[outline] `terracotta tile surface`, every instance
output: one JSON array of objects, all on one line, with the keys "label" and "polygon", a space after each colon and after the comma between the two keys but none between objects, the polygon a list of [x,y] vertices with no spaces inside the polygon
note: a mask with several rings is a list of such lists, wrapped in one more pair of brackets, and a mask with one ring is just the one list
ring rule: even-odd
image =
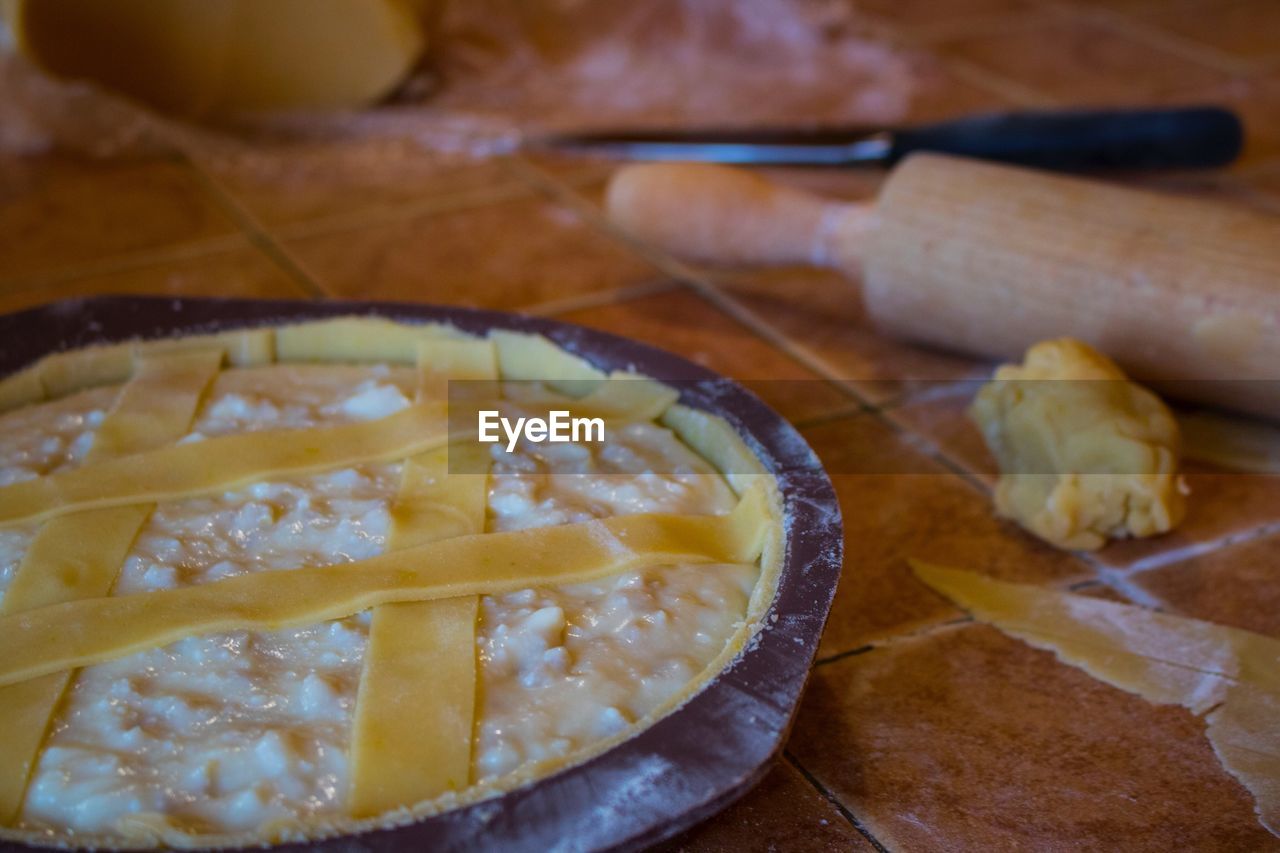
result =
[{"label": "terracotta tile surface", "polygon": [[865,851],[869,853],[875,849],[848,821],[833,804],[813,788],[800,772],[786,760],[782,760],[756,788],[721,814],[657,848],[664,853],[726,853],[749,850],[764,851]]},{"label": "terracotta tile surface", "polygon": [[976,392],[981,385],[981,380],[965,380],[951,383],[940,384],[935,388],[917,395],[885,411],[886,418],[925,439],[930,447],[945,455],[947,459],[990,488],[994,487],[999,472],[996,461],[989,451],[977,427],[967,415],[967,410]]},{"label": "terracotta tile surface", "polygon": [[1107,176],[1112,180],[1134,189],[1240,207],[1252,208],[1255,212],[1272,213],[1272,207],[1250,183],[1249,176],[1253,170],[1246,143],[1246,150],[1231,168],[1221,171],[1195,171]]},{"label": "terracotta tile surface", "polygon": [[1192,461],[1182,467],[1190,490],[1187,515],[1182,524],[1169,533],[1152,539],[1113,542],[1096,554],[1099,561],[1118,568],[1140,567],[1172,560],[1226,540],[1246,536],[1262,527],[1280,521],[1280,476],[1234,472]]},{"label": "terracotta tile surface", "polygon": [[1092,598],[1096,598],[1123,604],[1136,604],[1131,597],[1113,587],[1101,582],[1087,582],[1080,585],[1073,585],[1069,590],[1074,594]]},{"label": "terracotta tile surface", "polygon": [[188,166],[167,160],[97,162],[56,155],[0,158],[0,281],[28,278],[70,268],[79,268],[118,256],[136,254],[168,246],[228,236],[235,232],[234,224],[202,189]]},{"label": "terracotta tile surface", "polygon": [[1181,708],[1154,705],[1102,683],[986,626],[946,628],[932,635],[904,640],[818,668],[803,703],[791,747],[798,761],[848,806],[881,842],[891,850],[966,850],[1081,849],[1259,851],[1280,849],[1280,843],[1255,822],[1250,795],[1218,766],[1199,720]]},{"label": "terracotta tile surface", "polygon": [[1223,83],[1226,75],[1169,52],[1123,36],[1083,19],[1055,18],[1012,32],[961,37],[936,46],[946,56],[969,63],[1042,92],[1060,102],[1086,104],[1122,104]]},{"label": "terracotta tile surface", "polygon": [[311,142],[258,147],[219,153],[202,159],[199,164],[264,225],[275,228],[311,220],[357,221],[364,219],[385,218],[406,205],[423,204],[454,196],[515,194],[532,192],[500,160],[474,161],[432,153],[415,143],[399,140],[351,140],[336,142]]},{"label": "terracotta tile surface", "polygon": [[977,19],[984,20],[1012,14],[1022,13],[1035,8],[1034,4],[1025,0],[957,0],[943,4],[930,0],[860,0],[856,7],[863,13],[879,19],[910,27],[918,26],[926,22],[930,25],[949,24]]},{"label": "terracotta tile surface", "polygon": [[114,272],[95,274],[32,288],[12,289],[0,285],[0,312],[12,311],[62,299],[91,296],[127,294],[199,297],[306,298],[308,294],[266,256],[246,243],[237,249],[183,260],[178,260]]},{"label": "terracotta tile surface", "polygon": [[698,363],[743,381],[768,403],[792,420],[803,420],[847,410],[858,405],[852,398],[694,293],[680,290],[596,308],[561,314],[556,318],[627,336],[682,355]]},{"label": "terracotta tile surface", "polygon": [[1251,189],[1263,195],[1270,211],[1274,211],[1280,208],[1280,159],[1266,161],[1254,170],[1241,177],[1242,182]]},{"label": "terracotta tile surface", "polygon": [[1280,637],[1280,585],[1276,581],[1276,568],[1280,555],[1280,539],[1273,535],[1216,550],[1204,555],[1136,574],[1130,580],[1153,595],[1171,611],[1184,615]]},{"label": "terracotta tile surface", "polygon": [[1139,17],[1143,22],[1197,44],[1211,47],[1233,58],[1252,61],[1280,59],[1280,41],[1276,38],[1280,30],[1280,6],[1270,0],[1223,0],[1207,3],[1203,0],[1164,3],[1147,10]]},{"label": "terracotta tile surface", "polygon": [[[1068,0],[1067,5],[1081,10],[1093,12],[1102,11],[1130,14],[1144,11],[1163,5],[1168,0]],[[1206,2],[1213,2],[1213,0],[1206,0]]]},{"label": "terracotta tile surface", "polygon": [[653,280],[659,271],[612,238],[593,232],[576,212],[540,197],[503,202],[472,209],[415,216],[404,220],[286,240],[283,244],[332,295],[348,298],[403,300],[517,309],[588,292],[609,290]]},{"label": "terracotta tile surface", "polygon": [[971,569],[1001,578],[1025,582],[1064,584],[1092,578],[1092,570],[1071,556],[1048,547],[992,515],[989,497],[913,447],[913,440],[892,430],[872,414],[864,414],[808,428],[803,432],[833,477],[840,500],[845,530],[845,566],[820,651],[820,657],[847,652],[883,638],[963,615],[914,578],[906,559],[915,558]]},{"label": "terracotta tile surface", "polygon": [[1262,162],[1268,159],[1280,156],[1280,72],[1272,72],[1234,81],[1223,92],[1224,99],[1241,113],[1246,131],[1246,147],[1244,161],[1249,162]]},{"label": "terracotta tile surface", "polygon": [[[991,81],[977,82],[967,78],[964,71],[936,62],[918,62],[916,68],[916,85],[906,112],[902,119],[903,124],[925,123],[963,117],[969,115],[1012,108],[1019,102],[1009,100],[1008,89],[994,87]],[[932,20],[930,15],[923,20]]]},{"label": "terracotta tile surface", "polygon": [[983,365],[964,356],[919,348],[885,337],[876,330],[861,303],[861,283],[834,272],[804,268],[780,269],[721,273],[714,278],[727,293],[764,322],[793,341],[822,365],[826,375],[850,382],[859,393],[877,404],[940,382],[973,376]]}]

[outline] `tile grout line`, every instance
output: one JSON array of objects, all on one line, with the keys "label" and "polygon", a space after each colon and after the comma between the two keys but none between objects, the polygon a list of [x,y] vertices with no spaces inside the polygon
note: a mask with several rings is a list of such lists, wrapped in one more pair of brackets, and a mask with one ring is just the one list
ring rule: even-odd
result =
[{"label": "tile grout line", "polygon": [[567,313],[612,305],[680,289],[681,283],[665,278],[658,278],[636,284],[585,293],[554,300],[526,305],[518,309],[523,312],[543,316],[556,316]]},{"label": "tile grout line", "polygon": [[986,496],[991,495],[991,487],[958,459],[954,459],[934,439],[903,424],[891,417],[886,409],[876,408],[870,413],[898,436],[906,436],[909,443],[914,444],[913,448],[942,466],[949,472],[974,488],[980,494]]},{"label": "tile grout line", "polygon": [[[1016,107],[1027,108],[1047,108],[1061,105],[1059,100],[978,64],[941,53],[939,49],[947,41],[993,34],[990,26],[983,28],[982,24],[1001,24],[999,34],[1008,35],[1015,34],[1022,30],[1030,31],[1047,23],[1052,23],[1052,18],[1034,19],[1008,24],[999,15],[974,21],[956,22],[932,30],[912,31],[889,19],[876,18],[874,37],[895,49],[927,56],[960,79]],[[1054,12],[1060,11],[1040,7],[1043,11]]]},{"label": "tile grout line", "polygon": [[961,18],[939,24],[926,24],[922,26],[908,28],[892,20],[884,19],[880,22],[893,34],[897,46],[908,49],[925,50],[948,41],[974,38],[1015,36],[1022,35],[1054,20],[1051,16],[1060,15],[1062,10],[1041,5],[1033,11],[1029,10],[1024,14],[1004,12]]},{"label": "tile grout line", "polygon": [[329,294],[309,271],[270,236],[269,232],[244,204],[224,187],[193,158],[187,157],[187,164],[202,187],[237,225],[252,244],[261,251],[299,287],[308,298],[317,300],[329,298]]},{"label": "tile grout line", "polygon": [[115,255],[95,261],[7,279],[0,279],[0,287],[15,292],[24,292],[93,276],[109,275],[166,263],[192,260],[252,246],[244,232],[238,230],[227,234],[198,240],[171,244],[162,247]]},{"label": "tile grout line", "polygon": [[1153,554],[1134,562],[1123,568],[1108,567],[1126,579],[1157,569],[1162,568],[1236,546],[1272,536],[1280,531],[1280,522],[1270,522],[1180,549]]},{"label": "tile grout line", "polygon": [[[947,399],[953,396],[960,396],[967,386],[977,387],[989,381],[995,361],[976,361],[977,366],[972,374],[958,377],[915,380],[906,380],[903,388],[892,394],[887,396],[878,403],[877,408],[886,413],[904,409],[911,404],[928,403]],[[907,384],[913,381],[918,384],[913,385]]]},{"label": "tile grout line", "polygon": [[842,652],[836,652],[814,661],[813,669],[839,663],[847,659],[886,649],[902,643],[925,639],[953,629],[972,625],[985,624],[977,620],[947,599],[942,598],[961,615],[934,621],[922,620],[906,627],[901,631],[882,635],[871,641]]},{"label": "tile grout line", "polygon": [[1055,8],[1088,23],[1099,27],[1114,35],[1118,35],[1209,69],[1234,76],[1247,75],[1253,70],[1249,62],[1237,59],[1216,49],[1168,32],[1133,17],[1105,9],[1095,8],[1081,8],[1064,4],[1057,0],[1036,0],[1042,7]]},{"label": "tile grout line", "polygon": [[359,229],[400,223],[410,218],[469,211],[495,204],[532,197],[528,188],[513,184],[481,189],[447,193],[354,214],[335,214],[283,224],[275,229],[275,236],[283,241],[331,235]]},{"label": "tile grout line", "polygon": [[[813,665],[814,669],[838,663],[847,659],[882,650],[901,643],[924,639],[957,628],[974,625],[992,625],[976,618],[944,597],[948,604],[960,612],[960,616],[932,621],[921,621],[893,633],[885,634],[855,647],[816,659]],[[1080,564],[1093,571],[1093,576],[1079,579],[1070,577],[1054,581],[1029,584],[1038,588],[1069,592],[1091,586],[1105,586],[1123,594],[1135,604],[1159,610],[1163,605],[1155,599],[1151,599],[1152,603],[1144,603],[1151,597],[1141,591],[1131,594],[1127,591],[1128,583],[1121,573],[1104,565],[1096,565],[1089,556],[1078,552],[1069,552]],[[1280,530],[1280,522],[1275,526]]]},{"label": "tile grout line", "polygon": [[825,657],[819,658],[814,661],[813,668],[832,664],[844,659],[864,654],[876,650],[878,647],[873,643],[869,643],[849,650],[834,653]]},{"label": "tile grout line", "polygon": [[[1015,105],[1029,108],[1054,106],[1056,101],[1043,93],[973,63],[939,53],[937,49],[946,38],[962,38],[982,34],[977,31],[963,33],[964,25],[953,25],[956,32],[931,36],[926,30],[924,39],[915,39],[906,29],[890,20],[876,19],[882,40],[887,42],[891,48],[925,54],[956,75],[959,79]],[[1031,20],[1018,23],[1022,28],[1033,29],[1046,21]]]},{"label": "tile grout line", "polygon": [[599,209],[576,192],[577,188],[561,181],[556,177],[523,158],[513,157],[507,162],[511,169],[522,176],[529,184],[579,215],[587,224],[611,239],[622,244],[668,276],[686,284],[697,277],[694,270],[671,256],[637,239],[608,220]]},{"label": "tile grout line", "polygon": [[852,401],[852,407],[839,409],[805,418],[792,420],[792,424],[796,429],[801,431],[860,416],[872,414],[875,410]]},{"label": "tile grout line", "polygon": [[887,847],[875,837],[865,825],[836,797],[824,786],[799,761],[789,749],[784,748],[783,753],[784,759],[791,764],[817,793],[834,806],[844,819],[873,846],[878,853],[890,853]]},{"label": "tile grout line", "polygon": [[1154,571],[1269,537],[1280,532],[1280,522],[1271,522],[1253,528],[1182,548],[1156,553],[1123,567],[1110,566],[1093,555],[1083,554],[1080,558],[1091,566],[1104,584],[1128,598],[1134,604],[1156,610],[1164,610],[1169,602],[1137,585],[1139,576]]},{"label": "tile grout line", "polygon": [[1083,555],[1079,558],[1092,567],[1101,581],[1107,586],[1124,596],[1131,603],[1152,609],[1160,609],[1162,604],[1157,598],[1140,588],[1121,571],[1101,563],[1095,558],[1089,555]]},{"label": "tile grout line", "polygon": [[842,379],[820,359],[763,320],[752,310],[721,290],[712,282],[696,277],[686,282],[690,289],[740,324],[780,350],[785,354],[811,371],[854,402],[863,410],[875,411],[875,403],[854,385],[855,380]]},{"label": "tile grout line", "polygon": [[945,67],[963,81],[1006,100],[1019,107],[1028,108],[1049,108],[1062,105],[1059,100],[970,61],[938,54],[931,51],[932,55]]}]

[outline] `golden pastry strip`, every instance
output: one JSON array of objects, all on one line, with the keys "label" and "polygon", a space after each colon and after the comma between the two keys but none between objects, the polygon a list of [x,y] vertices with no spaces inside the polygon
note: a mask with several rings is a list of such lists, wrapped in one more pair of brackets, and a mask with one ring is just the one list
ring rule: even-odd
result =
[{"label": "golden pastry strip", "polygon": [[39,678],[0,687],[0,721],[4,722],[0,734],[0,810],[0,826],[12,825],[20,815],[29,782],[49,727],[50,717],[70,682],[72,672],[54,672]]},{"label": "golden pastry strip", "polygon": [[304,473],[369,462],[395,460],[445,444],[448,436],[444,403],[417,403],[389,416],[375,420],[322,428],[284,430],[223,436],[139,453],[0,488],[0,524],[51,517],[84,509],[181,498],[228,489],[278,475]]},{"label": "golden pastry strip", "polygon": [[374,611],[352,734],[350,810],[354,817],[371,817],[399,807],[407,807],[449,791],[463,790],[470,782],[477,677],[475,630],[480,597],[471,595],[453,598],[382,605]]},{"label": "golden pastry strip", "polygon": [[410,325],[379,317],[339,317],[279,327],[275,332],[275,350],[277,359],[282,362],[301,361],[340,363],[414,363],[419,361],[417,348],[423,342],[437,339],[469,340],[454,328],[436,324]]},{"label": "golden pastry strip", "polygon": [[228,364],[239,366],[269,363],[271,359],[273,334],[268,329],[247,329],[178,338],[147,341],[134,341],[93,346],[49,355],[29,368],[38,378],[42,391],[38,399],[54,399],[88,387],[125,382],[134,376],[134,369],[140,358],[157,360],[191,350],[222,351]]},{"label": "golden pastry strip", "polygon": [[[107,596],[138,533],[153,509],[149,504],[84,511],[55,518],[42,525],[19,566],[0,604],[0,613],[16,613],[66,601]],[[221,349],[193,351],[138,359],[132,380],[123,387],[113,408],[102,422],[86,458],[89,462],[147,450],[179,439],[188,431],[202,397],[221,365],[224,355]],[[0,688],[0,824],[9,824],[19,815],[29,779],[54,712],[72,677],[70,670]]]},{"label": "golden pastry strip", "polygon": [[457,537],[346,564],[247,575],[198,586],[117,597],[68,602],[0,618],[0,647],[7,651],[0,663],[0,686],[61,670],[101,662],[198,634],[249,629],[275,630],[346,617],[365,609],[389,603],[507,592],[545,584],[575,583],[659,564],[720,562],[749,563],[758,559],[770,515],[764,488],[750,491],[728,516],[644,514],[552,527]]},{"label": "golden pastry strip", "polygon": [[419,341],[416,346],[417,371],[419,377],[418,400],[447,400],[449,396],[449,381],[454,380],[477,384],[473,387],[494,390],[487,384],[496,382],[499,376],[496,351],[492,341],[485,340],[444,338]]},{"label": "golden pastry strip", "polygon": [[204,394],[221,368],[224,357],[223,351],[205,349],[139,357],[132,378],[121,390],[116,404],[100,426],[85,460],[86,464],[152,450],[175,442],[188,432]]},{"label": "golden pastry strip", "polygon": [[1280,837],[1280,667],[1280,640],[1240,629],[1156,612],[1140,607],[1026,585],[999,582],[975,573],[912,562],[916,574],[926,583],[985,622],[1036,647],[1052,651],[1064,662],[1081,668],[1095,678],[1159,704],[1178,704],[1206,718],[1206,733],[1222,765],[1252,792],[1261,824]]},{"label": "golden pastry strip", "polygon": [[[357,817],[371,816],[469,786],[477,679],[476,624],[480,598],[474,596],[383,605],[374,609],[352,730],[350,810]],[[392,551],[460,536],[483,533],[487,511],[489,456],[477,445],[469,443],[439,449],[405,462],[397,498],[392,507],[388,549]],[[420,398],[444,397],[449,379],[492,380],[498,375],[493,345],[489,341],[440,340],[419,345]],[[471,458],[453,460],[466,474],[449,474],[450,454],[468,454]]]}]

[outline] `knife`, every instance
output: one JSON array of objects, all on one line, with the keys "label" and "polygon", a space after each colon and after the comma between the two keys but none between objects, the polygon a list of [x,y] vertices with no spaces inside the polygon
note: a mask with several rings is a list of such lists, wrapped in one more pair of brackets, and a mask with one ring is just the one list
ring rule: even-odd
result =
[{"label": "knife", "polygon": [[1203,168],[1227,165],[1239,156],[1245,135],[1239,118],[1230,110],[1206,106],[1160,109],[1080,110],[1015,112],[979,115],[941,123],[894,129],[842,126],[789,129],[715,128],[655,130],[618,130],[544,135],[524,141],[525,149],[554,150],[632,160],[693,161],[754,165],[891,166],[914,151],[929,151],[1058,170]]}]

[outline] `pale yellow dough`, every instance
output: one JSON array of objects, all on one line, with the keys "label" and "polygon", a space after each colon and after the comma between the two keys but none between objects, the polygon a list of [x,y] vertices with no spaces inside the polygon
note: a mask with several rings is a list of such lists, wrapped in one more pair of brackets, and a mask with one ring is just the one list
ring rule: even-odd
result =
[{"label": "pale yellow dough", "polygon": [[1129,380],[1110,359],[1080,341],[1065,338],[1038,343],[1027,352],[1023,365],[1002,365],[975,398],[969,412],[999,463],[1001,474],[995,492],[996,510],[1041,538],[1063,549],[1098,549],[1111,538],[1144,537],[1167,532],[1179,523],[1185,512],[1184,487],[1178,476],[1179,430],[1171,411],[1152,393]]}]

